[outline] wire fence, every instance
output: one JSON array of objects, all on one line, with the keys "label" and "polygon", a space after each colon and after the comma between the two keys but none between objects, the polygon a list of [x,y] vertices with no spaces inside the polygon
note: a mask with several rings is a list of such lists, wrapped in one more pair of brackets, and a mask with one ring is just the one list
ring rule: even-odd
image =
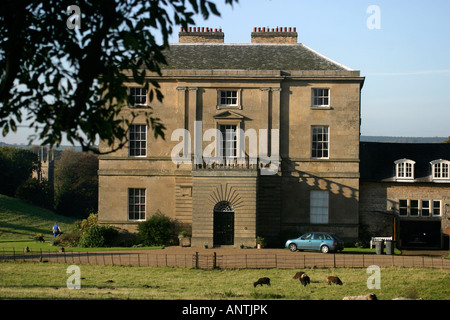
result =
[{"label": "wire fence", "polygon": [[265,254],[260,253],[256,254],[218,254],[217,252],[203,253],[198,252],[186,254],[173,253],[129,251],[123,252],[57,252],[45,251],[25,252],[8,249],[0,251],[0,261],[22,261],[49,262],[111,266],[141,266],[164,267],[177,267],[207,269],[216,269],[279,268],[337,268],[341,267],[350,268],[363,268],[371,265],[384,266],[433,268],[450,269],[450,260],[443,257],[363,254],[348,254],[336,253],[322,254],[318,253],[298,254],[275,254],[271,253]]}]

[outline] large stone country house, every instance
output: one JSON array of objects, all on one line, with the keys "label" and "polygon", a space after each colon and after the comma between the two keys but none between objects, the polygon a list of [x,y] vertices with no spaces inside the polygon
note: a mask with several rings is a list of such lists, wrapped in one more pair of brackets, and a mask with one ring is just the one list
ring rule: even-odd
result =
[{"label": "large stone country house", "polygon": [[[154,113],[166,125],[166,140],[155,139],[143,117],[138,116],[131,127],[127,147],[99,158],[99,221],[132,231],[136,230],[137,223],[147,219],[158,211],[176,220],[178,229],[191,233],[193,246],[255,245],[255,239],[260,235],[269,244],[278,246],[290,237],[312,230],[335,233],[346,239],[357,239],[359,235],[359,180],[360,94],[364,81],[360,73],[330,59],[299,42],[295,28],[255,28],[251,34],[251,43],[238,44],[225,43],[223,30],[204,28],[190,28],[179,33],[179,43],[172,44],[166,56],[168,64],[162,69],[162,76],[152,76],[159,82],[164,98],[163,103],[152,102]],[[141,87],[130,81],[129,92],[135,102],[123,113],[144,110],[148,104],[148,93]],[[106,144],[100,143],[100,150],[107,151]]]}]

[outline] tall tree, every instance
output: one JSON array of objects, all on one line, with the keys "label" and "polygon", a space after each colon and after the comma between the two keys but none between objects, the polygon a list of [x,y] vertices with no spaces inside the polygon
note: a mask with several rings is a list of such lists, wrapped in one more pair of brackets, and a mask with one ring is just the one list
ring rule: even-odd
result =
[{"label": "tall tree", "polygon": [[[65,135],[70,143],[78,142],[85,150],[90,149],[98,137],[107,142],[114,150],[126,144],[129,120],[120,117],[120,110],[129,101],[124,83],[131,81],[145,86],[151,98],[163,99],[157,81],[145,79],[147,72],[159,74],[161,66],[166,63],[162,52],[170,46],[168,40],[176,25],[186,28],[194,24],[193,15],[201,13],[205,19],[211,14],[220,15],[213,1],[205,0],[41,0],[1,0],[0,5],[0,127],[4,136],[11,130],[16,131],[18,125],[26,118],[36,133],[30,140],[38,138],[50,146],[59,145]],[[151,107],[144,113],[156,136],[164,138],[164,126],[159,119],[153,116]],[[229,5],[239,0],[223,0]],[[125,75],[126,70],[131,76]],[[157,40],[160,35],[162,40]]]},{"label": "tall tree", "polygon": [[83,152],[75,152],[68,150],[63,151],[60,159],[56,161],[55,168],[55,211],[62,215],[78,218],[85,218],[91,213],[96,213],[98,206],[98,178],[97,174],[98,168],[98,160],[97,156],[91,153]]},{"label": "tall tree", "polygon": [[14,196],[18,187],[30,178],[33,170],[37,170],[40,165],[36,154],[28,150],[10,147],[0,147],[0,194],[4,194],[10,196]]}]

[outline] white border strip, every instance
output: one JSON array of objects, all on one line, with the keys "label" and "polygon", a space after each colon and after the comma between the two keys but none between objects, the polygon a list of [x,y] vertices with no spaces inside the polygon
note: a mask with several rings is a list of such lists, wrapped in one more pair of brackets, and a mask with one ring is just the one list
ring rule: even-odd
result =
[{"label": "white border strip", "polygon": [[337,65],[343,68],[348,71],[356,71],[342,64],[335,61],[320,53],[316,51],[302,43],[299,44],[303,46],[303,47],[309,50],[319,56],[327,60],[332,63]]}]

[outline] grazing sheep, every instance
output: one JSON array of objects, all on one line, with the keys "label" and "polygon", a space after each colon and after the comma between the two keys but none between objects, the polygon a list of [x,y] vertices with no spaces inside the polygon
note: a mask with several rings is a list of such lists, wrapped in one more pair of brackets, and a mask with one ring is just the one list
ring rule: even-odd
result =
[{"label": "grazing sheep", "polygon": [[265,284],[269,286],[270,286],[270,279],[266,277],[264,277],[259,279],[255,282],[254,283],[254,287],[258,286],[256,285],[261,285],[261,287],[264,283]]},{"label": "grazing sheep", "polygon": [[344,300],[377,300],[377,298],[375,294],[371,293],[370,294],[357,296],[347,296],[342,299]]},{"label": "grazing sheep", "polygon": [[305,273],[303,273],[300,277],[299,281],[300,281],[303,286],[305,286],[309,284],[310,284],[310,280],[309,276]]},{"label": "grazing sheep", "polygon": [[301,271],[299,272],[298,272],[294,275],[293,279],[298,279],[304,274],[306,273]]},{"label": "grazing sheep", "polygon": [[328,275],[327,280],[329,286],[332,282],[333,283],[337,285],[341,285],[343,284],[341,280],[336,276],[329,276]]}]

